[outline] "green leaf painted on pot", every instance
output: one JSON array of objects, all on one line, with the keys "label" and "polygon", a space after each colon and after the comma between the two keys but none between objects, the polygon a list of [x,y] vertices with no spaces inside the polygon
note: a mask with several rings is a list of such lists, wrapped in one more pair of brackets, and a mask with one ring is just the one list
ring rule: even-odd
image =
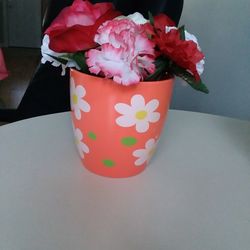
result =
[{"label": "green leaf painted on pot", "polygon": [[132,146],[136,144],[137,143],[137,139],[133,137],[125,137],[121,139],[121,143],[126,146]]},{"label": "green leaf painted on pot", "polygon": [[95,133],[91,132],[89,132],[88,135],[89,138],[93,140],[97,140],[95,139],[97,138]]},{"label": "green leaf painted on pot", "polygon": [[115,162],[110,159],[106,159],[102,161],[104,162],[103,163],[105,166],[110,168],[115,166]]}]

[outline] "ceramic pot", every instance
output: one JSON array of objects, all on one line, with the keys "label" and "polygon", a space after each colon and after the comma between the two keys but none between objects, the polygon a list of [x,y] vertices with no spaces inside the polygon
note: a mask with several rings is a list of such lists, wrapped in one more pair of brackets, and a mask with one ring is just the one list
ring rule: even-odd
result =
[{"label": "ceramic pot", "polygon": [[117,178],[127,177],[139,174],[145,169],[156,148],[167,114],[172,94],[173,84],[173,79],[150,82],[141,82],[138,84],[127,86],[120,85],[111,80],[85,74],[75,70],[71,69],[70,78],[71,113],[72,117],[75,140],[83,165],[89,170],[99,175]]}]

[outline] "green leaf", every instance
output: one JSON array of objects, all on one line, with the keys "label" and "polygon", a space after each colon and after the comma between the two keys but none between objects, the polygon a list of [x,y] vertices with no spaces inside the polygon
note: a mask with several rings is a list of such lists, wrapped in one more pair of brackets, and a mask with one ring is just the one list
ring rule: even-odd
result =
[{"label": "green leaf", "polygon": [[196,90],[200,91],[207,94],[209,93],[209,91],[205,84],[201,81],[203,80],[196,81],[193,75],[188,72],[184,69],[177,66],[178,65],[174,65],[170,68],[174,71],[172,72],[179,77],[180,77],[186,81],[190,86]]},{"label": "green leaf", "polygon": [[84,52],[76,52],[78,53],[74,53],[72,56],[72,60],[75,61],[80,68],[81,71],[87,73],[89,72],[88,67],[86,63],[86,59],[85,54]]},{"label": "green leaf", "polygon": [[79,66],[80,70],[81,71],[85,73],[89,73],[88,67],[86,63],[85,53],[83,52],[78,52],[74,53],[67,53],[60,56],[61,57],[56,57],[52,55],[48,54],[51,57],[61,63],[65,65],[66,65],[69,60],[72,60]]},{"label": "green leaf", "polygon": [[150,74],[145,80],[146,81],[160,80],[165,74],[166,73],[169,66],[169,60],[167,58],[163,57],[158,57],[155,62],[156,69],[154,73]]},{"label": "green leaf", "polygon": [[65,57],[64,56],[60,57],[56,57],[52,55],[48,54],[46,54],[56,60],[62,64],[66,65],[68,61],[69,60]]},{"label": "green leaf", "polygon": [[185,29],[184,25],[178,28],[178,29],[180,33],[180,36],[181,40],[185,40]]},{"label": "green leaf", "polygon": [[148,10],[148,15],[150,24],[153,26],[154,26],[154,18],[151,12],[149,11]]}]

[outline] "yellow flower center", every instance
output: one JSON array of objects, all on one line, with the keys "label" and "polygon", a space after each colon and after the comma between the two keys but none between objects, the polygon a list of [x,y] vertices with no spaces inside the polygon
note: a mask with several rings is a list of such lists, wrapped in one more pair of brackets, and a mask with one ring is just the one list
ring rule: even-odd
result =
[{"label": "yellow flower center", "polygon": [[74,105],[75,103],[75,106],[78,102],[78,96],[75,94],[74,93],[72,99]]},{"label": "yellow flower center", "polygon": [[141,110],[135,113],[137,114],[135,115],[138,120],[142,120],[145,119],[146,115],[147,117],[147,111],[143,110]]}]

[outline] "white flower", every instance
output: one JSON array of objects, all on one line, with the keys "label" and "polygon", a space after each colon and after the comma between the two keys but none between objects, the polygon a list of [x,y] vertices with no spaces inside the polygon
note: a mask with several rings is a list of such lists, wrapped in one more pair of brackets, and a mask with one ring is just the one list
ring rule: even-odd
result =
[{"label": "white flower", "polygon": [[135,162],[135,165],[138,166],[139,166],[145,163],[145,162],[149,162],[149,161],[153,155],[156,149],[157,141],[154,139],[150,139],[146,142],[145,147],[146,148],[135,150],[132,155],[138,158]]},{"label": "white flower", "polygon": [[73,127],[74,131],[75,141],[77,148],[82,159],[84,158],[84,153],[89,153],[89,149],[87,145],[82,141],[83,139],[83,135],[80,129],[76,128]]},{"label": "white flower", "polygon": [[[192,34],[188,32],[185,29],[185,40],[188,41],[192,41],[197,44],[197,48],[198,48],[200,52],[201,50],[201,49],[198,42],[197,38]],[[203,73],[204,69],[205,60],[203,59],[199,61],[196,65],[196,69],[199,75],[201,75]],[[176,30],[177,28],[174,26],[166,26],[165,28],[165,32],[167,33],[174,29]]]},{"label": "white flower", "polygon": [[66,65],[61,63],[57,60],[54,58],[58,58],[66,55],[66,53],[59,53],[55,52],[49,48],[49,41],[50,43],[49,36],[47,35],[45,35],[42,42],[41,51],[42,56],[41,61],[42,64],[44,64],[47,62],[53,63],[51,64],[56,67],[62,66],[62,71],[61,75],[65,75],[65,69],[68,67],[74,67],[78,69],[80,69],[76,62],[72,61],[74,60],[69,60]]},{"label": "white flower", "polygon": [[[185,30],[185,40],[188,41],[192,41],[196,43],[199,50],[201,51],[201,49],[198,43],[198,41],[196,37],[192,34],[191,34]],[[199,61],[196,65],[196,69],[199,75],[201,75],[203,73],[204,69],[205,60],[203,59]]]},{"label": "white flower", "polygon": [[172,30],[177,30],[177,27],[173,26],[165,26],[165,33],[167,33],[171,31]]},{"label": "white flower", "polygon": [[119,103],[115,105],[115,110],[122,115],[117,118],[116,121],[117,124],[122,127],[130,127],[135,125],[136,127],[136,131],[140,133],[142,133],[146,132],[149,128],[149,123],[153,123],[157,122],[160,118],[160,113],[158,112],[154,112],[158,107],[160,102],[156,99],[154,99],[150,100],[146,105],[145,102],[144,97],[141,95],[134,95],[131,99],[131,106],[125,103]]},{"label": "white flower", "polygon": [[70,92],[71,106],[71,110],[74,111],[74,112],[76,119],[80,120],[81,118],[81,111],[85,112],[89,112],[90,110],[90,105],[82,98],[86,95],[86,91],[84,87],[80,85],[76,86],[75,87],[75,83],[73,77],[71,77],[70,80]]},{"label": "white flower", "polygon": [[134,23],[139,24],[144,24],[150,21],[148,21],[148,20],[143,17],[143,15],[138,12],[136,12],[127,16],[119,16],[114,19],[117,19],[118,20],[127,18],[128,19],[132,20]]}]

